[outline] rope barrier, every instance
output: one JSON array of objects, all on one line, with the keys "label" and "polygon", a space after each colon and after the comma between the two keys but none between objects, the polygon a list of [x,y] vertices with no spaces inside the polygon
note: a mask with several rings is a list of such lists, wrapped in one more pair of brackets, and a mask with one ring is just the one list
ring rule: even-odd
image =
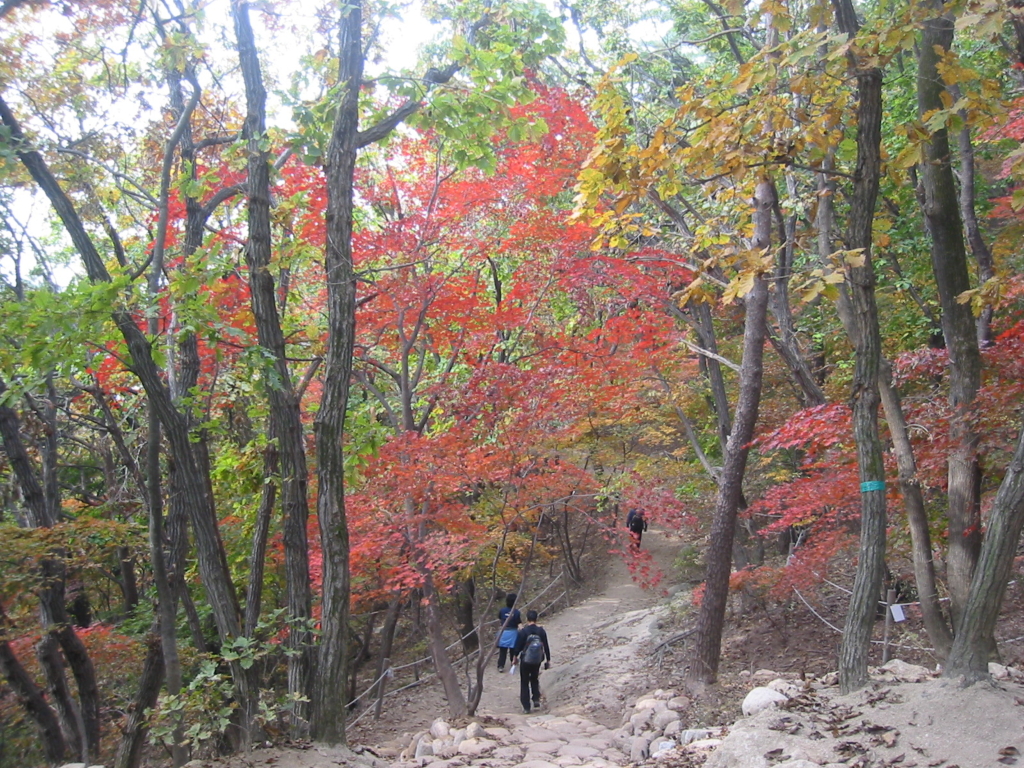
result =
[{"label": "rope barrier", "polygon": [[[377,686],[387,677],[394,677],[396,672],[422,664],[433,662],[433,654],[402,665],[390,667],[379,676],[361,693],[349,702],[349,706],[356,704],[370,693],[377,690]],[[447,653],[462,644],[464,640],[475,633],[480,634],[487,627],[499,624],[498,620],[491,620],[482,623],[446,647],[443,652]],[[387,692],[383,698],[387,698],[411,687],[417,686],[437,676],[436,670],[409,684]],[[524,608],[531,606],[561,580],[561,574],[548,584],[544,589],[525,604]],[[560,599],[568,594],[568,590],[564,590],[544,607],[541,612],[546,611]],[[480,652],[476,650],[453,661],[454,665],[471,658]],[[368,708],[348,724],[351,726],[357,724],[372,708]]]}]

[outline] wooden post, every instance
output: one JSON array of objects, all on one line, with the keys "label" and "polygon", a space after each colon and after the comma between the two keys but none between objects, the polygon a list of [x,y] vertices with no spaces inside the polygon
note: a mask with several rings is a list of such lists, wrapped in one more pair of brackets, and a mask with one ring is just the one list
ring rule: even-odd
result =
[{"label": "wooden post", "polygon": [[384,658],[382,666],[382,671],[377,688],[377,699],[374,714],[374,720],[378,721],[381,715],[387,680],[392,676],[391,666],[389,658]]},{"label": "wooden post", "polygon": [[885,664],[889,659],[889,642],[891,630],[893,623],[892,607],[896,599],[896,590],[891,588],[887,590],[886,600],[883,645],[882,664]]}]

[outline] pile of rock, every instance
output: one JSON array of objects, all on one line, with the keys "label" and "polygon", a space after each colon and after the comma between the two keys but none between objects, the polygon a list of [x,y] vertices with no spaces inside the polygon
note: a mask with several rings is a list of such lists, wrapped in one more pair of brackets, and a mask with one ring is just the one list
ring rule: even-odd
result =
[{"label": "pile of rock", "polygon": [[457,768],[477,763],[486,763],[488,767],[551,768],[567,768],[574,765],[583,768],[615,768],[630,763],[628,756],[617,749],[612,743],[615,733],[604,726],[576,714],[563,716],[543,715],[509,717],[508,727],[490,726],[473,721],[463,727],[455,726],[442,719],[435,720],[429,730],[410,734],[377,748],[376,754],[393,762],[394,768]]},{"label": "pile of rock", "polygon": [[719,742],[720,729],[687,729],[683,718],[691,707],[690,699],[671,690],[658,689],[638,699],[632,709],[627,710],[623,718],[623,724],[613,739],[613,745],[629,756],[629,762],[637,763],[649,758],[660,760],[677,756],[684,746],[688,752],[711,751]]}]

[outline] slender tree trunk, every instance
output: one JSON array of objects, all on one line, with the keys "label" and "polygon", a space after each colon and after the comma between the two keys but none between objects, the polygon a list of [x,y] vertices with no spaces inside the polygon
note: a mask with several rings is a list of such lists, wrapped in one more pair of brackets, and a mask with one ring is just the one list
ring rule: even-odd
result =
[{"label": "slender tree trunk", "polygon": [[[742,501],[742,485],[749,448],[758,417],[763,377],[763,361],[768,297],[767,280],[759,273],[745,298],[746,310],[738,400],[731,432],[728,439],[707,556],[706,588],[698,619],[694,655],[687,673],[687,682],[697,686],[716,681],[721,652],[721,640],[727,603],[737,516]],[[771,215],[775,202],[773,185],[766,179],[758,183],[755,201],[753,249],[766,250],[771,246]]]},{"label": "slender tree trunk", "polygon": [[[976,328],[969,304],[960,304],[956,298],[971,287],[957,193],[951,165],[948,131],[940,127],[925,146],[925,161],[921,165],[921,177],[924,197],[923,208],[931,238],[931,260],[942,311],[942,328],[950,363],[950,436],[953,447],[948,458],[948,512],[949,528],[948,581],[954,619],[958,619],[966,600],[980,548],[981,537],[979,473],[977,452],[978,436],[970,424],[969,412],[980,384],[981,364]],[[945,108],[941,96],[947,91],[938,70],[942,52],[951,49],[954,32],[953,20],[942,14],[942,6],[933,4],[936,15],[924,22],[921,42],[917,84],[919,114],[923,116],[932,110]]]},{"label": "slender tree trunk", "polygon": [[468,654],[478,649],[480,642],[476,629],[474,617],[475,595],[475,579],[471,576],[461,580],[456,598],[456,609],[457,623],[460,629],[463,651]]},{"label": "slender tree trunk", "polygon": [[[967,242],[978,268],[979,282],[983,283],[995,276],[993,257],[990,249],[983,236],[976,212],[976,171],[975,152],[966,111],[961,109],[960,113],[964,126],[958,131],[957,136],[960,164],[960,190],[959,201],[965,227]],[[994,308],[986,305],[976,319],[977,336],[979,347],[986,347],[991,341],[991,322]],[[957,84],[949,85],[949,91],[957,102],[961,97],[961,90]]]},{"label": "slender tree trunk", "polygon": [[[731,412],[721,364],[715,359],[701,356],[701,365],[707,376],[711,390],[712,401],[717,418],[719,441],[723,457],[727,452],[727,444],[732,427]],[[713,353],[718,354],[717,341],[710,306],[703,302],[690,305],[696,319],[696,326],[701,347]]]},{"label": "slender tree trunk", "polygon": [[1024,430],[1022,430],[1014,455],[996,495],[989,518],[987,532],[978,564],[968,597],[944,671],[946,677],[964,677],[968,683],[987,678],[989,661],[993,646],[994,630],[1024,526]]},{"label": "slender tree trunk", "polygon": [[[879,185],[882,100],[882,71],[875,67],[866,67],[850,53],[850,69],[857,76],[858,90],[857,127],[857,162],[847,236],[849,247],[861,251],[864,264],[848,268],[849,293],[855,336],[856,361],[852,396],[853,424],[861,485],[861,532],[858,564],[840,651],[840,687],[845,693],[862,687],[867,681],[868,653],[884,569],[886,524],[886,500],[883,452],[878,430],[879,382],[881,358],[881,344],[875,296],[875,277],[871,258],[873,220]],[[853,39],[860,29],[851,0],[833,0],[837,27]]]},{"label": "slender tree trunk", "polygon": [[261,611],[261,600],[264,574],[265,556],[271,520],[276,499],[276,482],[266,480],[274,477],[279,469],[277,443],[271,424],[268,435],[268,442],[264,450],[263,485],[253,533],[249,566],[250,575],[245,606],[245,636],[252,636],[257,625]]},{"label": "slender tree trunk", "polygon": [[[57,557],[45,559],[40,565],[44,582],[39,594],[41,618],[44,628],[53,632],[74,675],[79,692],[84,737],[91,756],[98,756],[100,747],[99,697],[95,671],[86,648],[71,626],[64,606],[65,590],[64,566]],[[45,486],[39,482],[20,434],[20,421],[16,413],[7,406],[0,406],[0,434],[8,460],[16,476],[29,512],[30,522],[34,527],[52,527],[56,520],[54,500],[49,501]],[[0,379],[0,394],[6,391],[6,384]]]},{"label": "slender tree trunk", "polygon": [[449,658],[444,637],[439,596],[433,582],[433,574],[421,557],[417,564],[417,570],[423,578],[423,590],[426,613],[426,621],[428,642],[435,669],[444,689],[450,716],[454,718],[467,717],[468,711],[467,702],[456,671]]},{"label": "slender tree trunk", "polygon": [[137,577],[135,569],[135,560],[134,556],[127,547],[117,547],[117,554],[120,571],[120,581],[126,614],[133,613],[138,604],[139,598]]},{"label": "slender tree trunk", "polygon": [[341,19],[338,80],[342,89],[326,159],[327,194],[325,267],[327,290],[328,338],[323,377],[323,394],[315,425],[319,483],[317,509],[324,559],[322,629],[312,705],[312,736],[317,740],[335,744],[345,742],[345,702],[336,692],[343,691],[347,674],[350,573],[349,568],[349,542],[344,494],[344,467],[342,451],[345,413],[349,394],[355,333],[355,302],[356,290],[351,247],[354,204],[354,171],[357,152],[358,101],[363,69],[362,36],[362,2],[349,2]]},{"label": "slender tree trunk", "polygon": [[18,660],[10,646],[7,637],[7,618],[2,605],[0,605],[0,673],[28,714],[40,730],[45,755],[48,762],[55,765],[63,763],[68,750],[67,743],[65,739],[57,716],[47,703],[42,692]]},{"label": "slender tree trunk", "polygon": [[248,143],[248,218],[249,234],[246,248],[251,300],[260,344],[270,355],[272,369],[263,372],[264,384],[270,405],[272,432],[278,438],[281,475],[281,494],[284,511],[283,531],[289,619],[292,623],[288,635],[288,692],[296,698],[294,726],[308,719],[304,698],[309,696],[312,638],[308,624],[312,614],[307,534],[309,512],[304,434],[299,403],[287,361],[285,340],[277,307],[275,282],[271,272],[272,238],[270,215],[271,163],[268,154],[261,146],[266,137],[266,96],[255,39],[249,17],[249,4],[243,0],[232,5],[241,68],[246,90],[247,113],[242,136]]},{"label": "slender tree trunk", "polygon": [[[207,483],[193,446],[188,417],[177,409],[161,377],[148,336],[139,328],[135,313],[117,305],[110,314],[126,344],[133,372],[137,375],[165,430],[170,449],[182,478],[180,491],[184,508],[188,510],[196,538],[199,570],[222,642],[228,644],[241,635],[240,610],[219,532],[213,501],[207,492]],[[20,161],[49,200],[81,257],[90,281],[97,283],[111,283],[111,278],[106,266],[72,202],[63,191],[38,151],[30,149],[20,125],[4,100],[0,97],[0,119],[10,132],[12,144]],[[255,669],[247,670],[232,661],[231,670],[243,722],[243,742],[248,745],[255,725],[257,688],[255,682]]]},{"label": "slender tree trunk", "polygon": [[929,521],[917,472],[917,467],[899,395],[893,383],[890,362],[881,358],[879,386],[882,403],[899,469],[899,482],[910,529],[916,584],[926,630],[938,657],[943,660],[949,652],[953,638],[950,626],[943,615],[937,589]]},{"label": "slender tree trunk", "polygon": [[128,709],[126,720],[122,728],[123,735],[114,758],[113,768],[139,768],[148,730],[149,710],[156,706],[164,677],[164,661],[162,649],[162,633],[154,630],[147,638],[148,650],[140,678],[138,691]]},{"label": "slender tree trunk", "polygon": [[84,733],[85,725],[81,711],[74,700],[66,677],[63,659],[59,651],[59,645],[53,634],[47,632],[36,646],[36,655],[47,683],[47,690],[56,710],[60,724],[66,743],[73,746],[74,753],[83,761],[89,761],[89,748]]},{"label": "slender tree trunk", "polygon": [[768,330],[768,338],[785,363],[796,385],[801,406],[805,408],[823,405],[826,399],[811,370],[797,337],[788,290],[791,278],[794,254],[794,224],[788,219],[784,226],[788,239],[780,251],[777,259],[773,283],[774,290],[770,294],[770,309],[778,327],[777,338]]}]

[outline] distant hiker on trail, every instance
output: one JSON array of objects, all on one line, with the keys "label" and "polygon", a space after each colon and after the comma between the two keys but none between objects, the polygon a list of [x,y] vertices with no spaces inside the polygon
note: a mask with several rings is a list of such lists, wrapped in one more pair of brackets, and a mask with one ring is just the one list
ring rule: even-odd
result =
[{"label": "distant hiker on trail", "polygon": [[520,611],[514,607],[517,597],[517,593],[509,593],[506,597],[506,606],[499,610],[498,617],[501,626],[499,630],[498,645],[499,650],[498,667],[499,672],[503,672],[507,654],[515,647],[518,636],[518,631],[522,621]]},{"label": "distant hiker on trail", "polygon": [[635,508],[631,509],[627,517],[626,526],[630,532],[630,536],[632,540],[632,546],[637,549],[640,548],[642,533],[647,530],[648,526],[647,522],[641,510]]},{"label": "distant hiker on trail", "polygon": [[527,624],[519,630],[515,647],[512,652],[512,663],[520,665],[520,699],[525,715],[531,712],[531,699],[533,709],[539,709],[541,705],[541,696],[539,684],[539,673],[542,661],[545,669],[550,669],[550,651],[546,631],[537,624],[538,612],[532,609],[527,612]]}]

